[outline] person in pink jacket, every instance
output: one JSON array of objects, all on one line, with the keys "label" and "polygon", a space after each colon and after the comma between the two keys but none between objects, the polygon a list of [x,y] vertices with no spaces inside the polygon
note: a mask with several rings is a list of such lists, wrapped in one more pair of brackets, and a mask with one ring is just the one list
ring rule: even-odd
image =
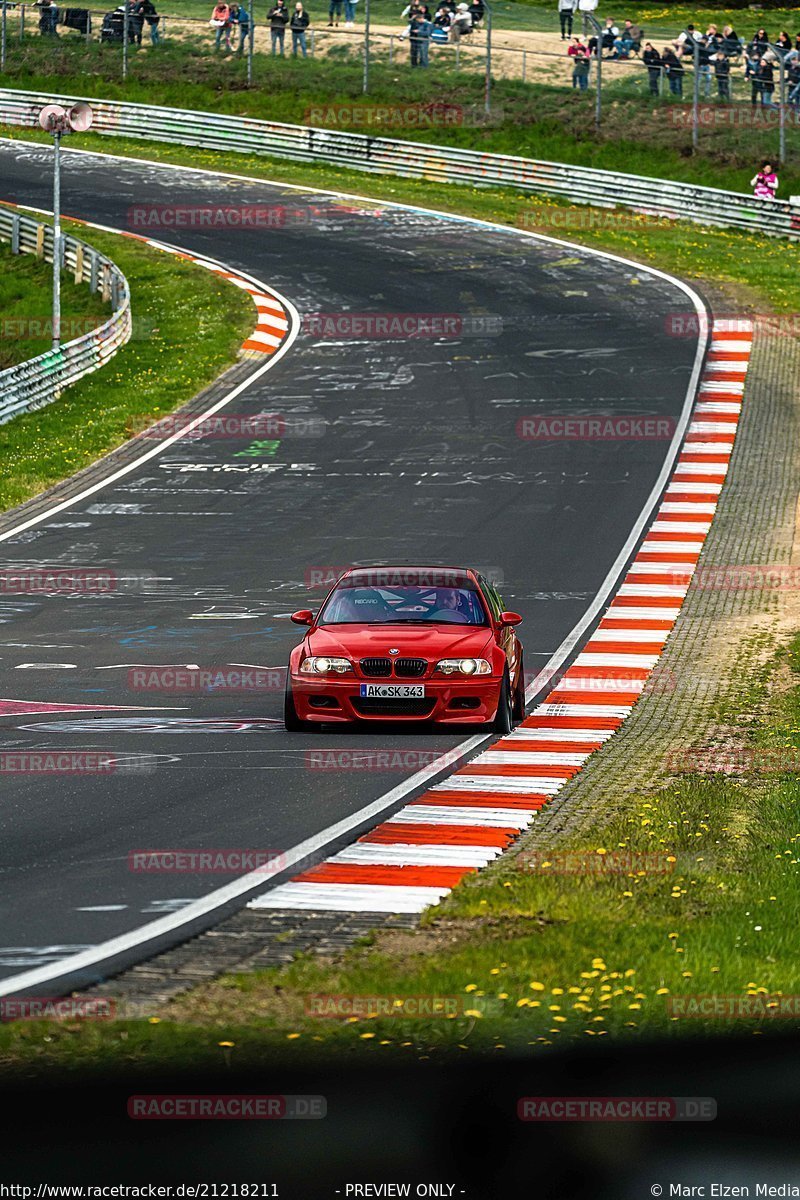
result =
[{"label": "person in pink jacket", "polygon": [[771,200],[775,198],[778,186],[778,179],[769,161],[765,161],[760,170],[751,181],[751,185],[754,189],[754,196],[758,198],[762,198]]}]

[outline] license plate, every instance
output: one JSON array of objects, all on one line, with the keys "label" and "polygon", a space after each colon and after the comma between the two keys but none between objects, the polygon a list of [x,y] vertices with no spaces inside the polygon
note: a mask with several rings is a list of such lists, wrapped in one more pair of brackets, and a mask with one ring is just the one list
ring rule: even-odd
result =
[{"label": "license plate", "polygon": [[403,685],[369,684],[361,683],[360,688],[360,697],[365,698],[396,699],[425,698],[425,685]]}]

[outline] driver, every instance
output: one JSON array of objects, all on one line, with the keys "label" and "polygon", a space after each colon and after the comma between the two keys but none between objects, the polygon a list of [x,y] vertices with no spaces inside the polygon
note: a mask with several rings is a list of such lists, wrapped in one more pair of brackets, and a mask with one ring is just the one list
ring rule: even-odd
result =
[{"label": "driver", "polygon": [[461,609],[461,594],[458,588],[438,588],[437,593],[437,609],[431,614],[432,618],[452,623],[468,623],[468,618]]}]

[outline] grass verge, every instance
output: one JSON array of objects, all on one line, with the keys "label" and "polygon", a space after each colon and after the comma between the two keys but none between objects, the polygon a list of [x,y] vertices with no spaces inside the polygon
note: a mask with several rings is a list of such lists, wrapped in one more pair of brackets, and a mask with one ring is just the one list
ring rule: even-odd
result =
[{"label": "grass verge", "polygon": [[[10,508],[77,472],[130,438],[134,422],[169,412],[192,397],[236,360],[237,350],[255,322],[250,297],[205,270],[129,240],[91,230],[91,243],[117,263],[130,282],[134,322],[134,336],[104,368],[67,389],[59,400],[44,409],[17,417],[0,428],[0,511]],[[22,265],[32,265],[28,255]]]},{"label": "grass verge", "polygon": [[[0,311],[3,323],[3,334],[0,340],[0,370],[35,357],[50,349],[52,338],[52,266],[30,254],[13,255],[7,243],[0,243]],[[75,284],[70,272],[62,272],[61,288],[62,336],[65,342],[102,323],[111,313],[111,305],[104,303],[98,294],[92,294],[86,284]]]}]

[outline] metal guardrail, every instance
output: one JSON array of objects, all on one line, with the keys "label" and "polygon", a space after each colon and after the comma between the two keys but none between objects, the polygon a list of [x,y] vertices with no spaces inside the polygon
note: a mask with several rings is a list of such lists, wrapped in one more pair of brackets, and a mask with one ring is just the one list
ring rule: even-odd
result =
[{"label": "metal guardrail", "polygon": [[[562,197],[574,202],[605,207],[625,206],[639,213],[796,239],[800,238],[800,206],[784,200],[759,200],[750,195],[672,181],[565,164],[408,141],[196,111],[152,107],[136,103],[91,99],[94,133],[275,157],[350,168],[361,171],[479,187],[507,186],[519,190]],[[0,123],[35,126],[37,110],[46,103],[73,104],[77,97],[0,89]]]},{"label": "metal guardrail", "polygon": [[[100,290],[103,296],[112,300],[114,309],[111,317],[96,328],[62,345],[59,351],[48,351],[34,358],[0,371],[0,425],[21,413],[41,408],[58,399],[64,388],[103,366],[131,336],[132,325],[129,288],[126,278],[113,262],[90,246],[68,235],[62,235],[63,262],[77,282],[88,283],[92,291]],[[53,259],[53,233],[51,228],[20,212],[0,207],[0,240],[10,241],[13,253],[37,253],[50,263]]]}]

